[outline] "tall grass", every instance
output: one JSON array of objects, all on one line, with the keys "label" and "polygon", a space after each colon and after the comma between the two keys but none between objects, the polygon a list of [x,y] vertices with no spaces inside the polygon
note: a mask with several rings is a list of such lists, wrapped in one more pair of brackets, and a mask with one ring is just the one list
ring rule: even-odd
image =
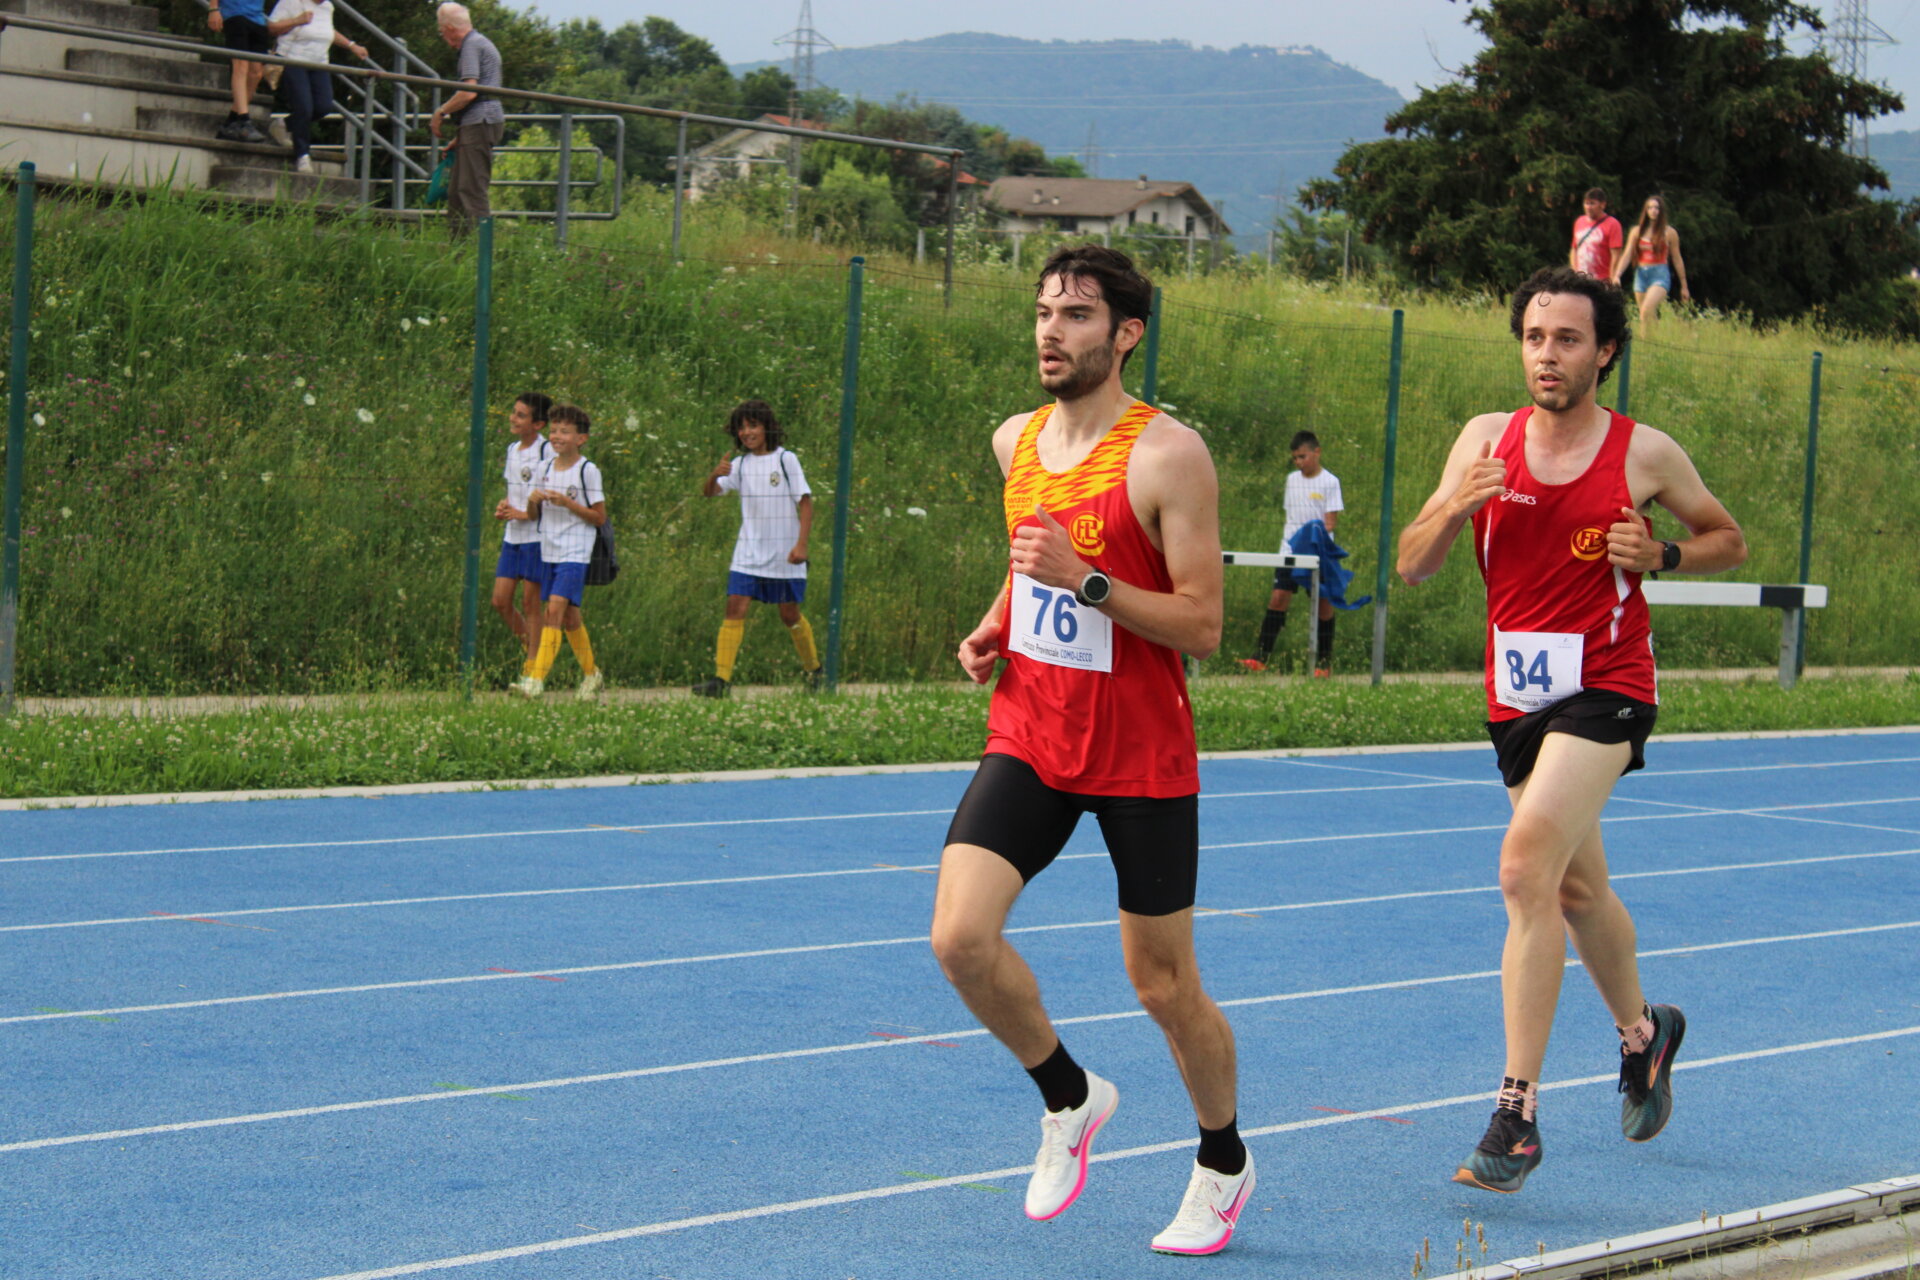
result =
[{"label": "tall grass", "polygon": [[[23,694],[282,692],[446,687],[456,678],[474,303],[474,248],[443,233],[286,207],[265,216],[159,195],[107,206],[43,203],[37,234],[20,668]],[[817,495],[810,611],[824,639],[846,286],[843,254],[753,227],[737,211],[693,208],[685,260],[671,260],[663,201],[640,191],[620,222],[573,228],[571,249],[557,252],[546,227],[508,222],[497,229],[486,506],[491,511],[511,398],[532,388],[584,405],[596,420],[587,451],[604,469],[627,572],[586,604],[597,652],[616,683],[676,683],[702,674],[711,653],[738,505],[698,497],[701,479],[725,450],[724,413],[748,395],[774,403]],[[1319,432],[1349,502],[1340,530],[1365,594],[1377,577],[1390,305],[1408,309],[1393,528],[1412,518],[1464,418],[1521,401],[1515,354],[1498,302],[1384,298],[1247,272],[1165,280],[1159,398],[1210,439],[1220,471],[1227,545],[1264,551],[1278,544],[1288,437],[1303,426]],[[880,254],[867,277],[846,589],[844,672],[852,679],[949,677],[955,640],[977,619],[1005,568],[991,427],[1041,399],[1031,368],[1028,276],[987,264],[964,267],[949,304],[930,266]],[[1833,586],[1833,606],[1810,622],[1810,662],[1867,665],[1913,662],[1920,610],[1911,550],[1919,533],[1920,457],[1905,418],[1920,362],[1902,351],[1673,314],[1635,348],[1631,411],[1681,438],[1753,542],[1748,580],[1795,580],[1810,358],[1827,350],[1813,579]],[[1478,585],[1464,548],[1438,578],[1414,590],[1393,584],[1389,667],[1422,671],[1476,666],[1482,638]],[[1663,661],[1684,666],[1770,663],[1778,642],[1777,617],[1758,610],[1666,609],[1655,615]],[[791,678],[795,660],[780,627],[752,622],[737,678],[750,683]],[[1229,574],[1227,662],[1252,642],[1268,585],[1262,572]],[[516,656],[505,627],[481,617],[486,676],[508,675]],[[1363,665],[1371,627],[1362,612],[1340,629],[1337,664]],[[483,531],[481,589],[489,586],[497,533]]]}]

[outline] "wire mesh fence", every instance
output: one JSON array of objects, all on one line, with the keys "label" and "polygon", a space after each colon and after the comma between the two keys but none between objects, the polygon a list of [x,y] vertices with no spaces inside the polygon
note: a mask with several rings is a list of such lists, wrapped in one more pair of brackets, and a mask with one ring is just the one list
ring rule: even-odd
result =
[{"label": "wire mesh fence", "polygon": [[[249,221],[157,200],[48,217],[34,242],[15,689],[30,696],[292,693],[459,687],[478,246],[292,214]],[[584,452],[602,469],[625,572],[586,600],[596,653],[615,684],[671,686],[706,675],[722,610],[738,504],[701,497],[702,482],[733,447],[723,430],[729,409],[748,397],[772,403],[814,492],[808,613],[824,640],[836,507],[846,509],[840,672],[845,680],[953,679],[953,646],[978,620],[1006,569],[994,426],[1044,401],[1032,367],[1032,280],[1009,273],[954,282],[905,266],[866,269],[852,419],[841,421],[850,270],[824,252],[793,262],[772,242],[723,257],[676,256],[658,241],[579,234],[566,249],[529,227],[499,236],[491,259],[483,509],[493,511],[513,398],[529,390],[586,408],[594,424]],[[1397,452],[1386,452],[1392,311],[1354,304],[1349,320],[1304,319],[1278,303],[1230,309],[1176,281],[1163,296],[1155,352],[1136,352],[1125,378],[1137,390],[1152,360],[1155,401],[1207,438],[1220,476],[1223,543],[1234,550],[1278,550],[1291,436],[1314,431],[1347,499],[1337,530],[1360,596],[1376,592],[1384,552],[1426,499],[1462,423],[1524,402],[1514,344],[1491,317],[1407,328],[1402,351]],[[1679,439],[1750,537],[1745,580],[1798,582],[1810,415],[1821,415],[1808,579],[1830,585],[1834,603],[1810,625],[1811,661],[1863,665],[1910,661],[1915,582],[1900,566],[1914,538],[1915,441],[1901,422],[1920,369],[1830,361],[1817,399],[1807,361],[1766,348],[1712,350],[1685,328],[1635,342],[1630,366],[1601,395]],[[1462,544],[1439,576],[1415,589],[1391,582],[1387,670],[1473,670],[1481,661],[1484,613],[1471,555]],[[1779,618],[1772,611],[1662,607],[1655,628],[1666,666],[1766,666],[1777,654]],[[499,687],[516,672],[520,648],[485,603],[499,535],[491,519],[483,528],[477,686]],[[1228,570],[1225,644],[1210,669],[1231,670],[1256,637],[1270,584],[1265,570]],[[795,653],[771,618],[752,620],[735,679],[749,684],[792,681]],[[1364,671],[1373,630],[1358,612],[1336,630],[1334,667]],[[852,482],[840,493],[836,467],[842,425],[851,428]]]}]

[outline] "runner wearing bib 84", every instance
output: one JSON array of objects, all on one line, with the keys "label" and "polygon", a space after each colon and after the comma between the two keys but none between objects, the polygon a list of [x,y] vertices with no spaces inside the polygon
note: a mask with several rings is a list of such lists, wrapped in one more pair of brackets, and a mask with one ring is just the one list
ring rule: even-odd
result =
[{"label": "runner wearing bib 84", "polygon": [[[1455,538],[1469,525],[1486,590],[1488,727],[1514,812],[1500,851],[1500,883],[1509,923],[1501,964],[1506,1066],[1496,1111],[1483,1139],[1453,1175],[1456,1182],[1502,1192],[1517,1192],[1542,1157],[1536,1095],[1571,937],[1621,1036],[1622,1134],[1639,1143],[1658,1135],[1672,1113],[1671,1067],[1687,1026],[1679,1008],[1646,1003],[1639,983],[1634,922],[1610,886],[1598,820],[1617,778],[1641,765],[1657,699],[1650,625],[1640,581],[1647,572],[1716,573],[1744,563],[1747,546],[1737,524],[1705,486],[1685,452],[1669,435],[1599,407],[1594,396],[1629,342],[1625,298],[1613,283],[1562,268],[1539,271],[1514,295],[1510,317],[1533,405],[1518,412],[1478,415],[1457,436],[1436,490],[1400,538],[1399,573],[1412,584],[1438,573]],[[1684,541],[1655,541],[1645,514],[1657,502],[1690,531]]]},{"label": "runner wearing bib 84", "polygon": [[1180,654],[1208,655],[1217,648],[1223,621],[1216,473],[1200,435],[1122,390],[1120,371],[1143,335],[1153,289],[1125,255],[1097,244],[1060,248],[1044,264],[1035,292],[1035,332],[1040,382],[1056,403],[1009,419],[994,434],[993,449],[1006,479],[1004,509],[1010,547],[1008,577],[985,616],[958,647],[962,668],[980,684],[999,676],[991,703],[985,756],[946,834],[931,939],[944,973],[971,1009],[1029,1072],[1047,1107],[1024,1209],[1032,1220],[1053,1219],[1075,1202],[1085,1185],[1093,1139],[1116,1111],[1118,1090],[1074,1061],[1050,1022],[1032,972],[1003,935],[1007,915],[1027,884],[1058,855],[1084,814],[1096,816],[1116,874],[1123,957],[1136,994],[1171,1046],[1200,1126],[1200,1142],[1179,1212],[1149,1243],[1158,1252],[1205,1255],[1226,1247],[1254,1188],[1254,1161],[1238,1134],[1232,1029],[1200,983],[1191,932],[1198,864],[1197,753]]}]

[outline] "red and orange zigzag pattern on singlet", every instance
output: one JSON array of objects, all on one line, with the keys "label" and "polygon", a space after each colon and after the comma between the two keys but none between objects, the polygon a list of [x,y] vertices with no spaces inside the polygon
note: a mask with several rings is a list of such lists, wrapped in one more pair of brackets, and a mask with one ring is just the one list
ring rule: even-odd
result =
[{"label": "red and orange zigzag pattern on singlet", "polygon": [[1009,537],[1019,524],[1032,515],[1036,502],[1052,512],[1078,505],[1124,484],[1133,444],[1146,425],[1160,412],[1152,406],[1136,400],[1087,456],[1065,473],[1048,472],[1038,457],[1037,438],[1052,414],[1053,404],[1036,409],[1021,434],[1010,465],[1004,491],[1005,513]]}]

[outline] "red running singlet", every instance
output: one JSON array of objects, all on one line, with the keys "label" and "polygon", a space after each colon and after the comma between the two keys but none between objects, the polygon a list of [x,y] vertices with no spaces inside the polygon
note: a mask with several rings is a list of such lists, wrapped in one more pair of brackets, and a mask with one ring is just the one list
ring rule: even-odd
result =
[{"label": "red running singlet", "polygon": [[1506,463],[1506,493],[1484,504],[1472,517],[1477,560],[1487,587],[1487,689],[1490,720],[1510,720],[1584,689],[1607,689],[1650,704],[1658,701],[1648,606],[1640,589],[1641,575],[1619,569],[1607,560],[1607,531],[1633,503],[1626,475],[1626,456],[1636,422],[1615,412],[1598,453],[1581,477],[1564,484],[1543,484],[1530,474],[1526,460],[1526,426],[1534,410],[1530,407],[1514,413],[1493,454]]},{"label": "red running singlet", "polygon": [[[1181,660],[1176,650],[1144,640],[1092,608],[1076,607],[1072,596],[1010,573],[1011,592],[998,647],[1008,658],[992,695],[985,752],[1009,754],[1027,763],[1047,786],[1072,793],[1168,798],[1198,793],[1196,740]],[[1164,593],[1174,589],[1164,556],[1151,542],[1128,501],[1127,471],[1139,433],[1160,411],[1137,400],[1080,463],[1064,473],[1052,473],[1041,464],[1036,443],[1053,406],[1037,409],[1021,433],[1007,475],[1004,498],[1009,540],[1021,525],[1039,525],[1033,509],[1038,502],[1069,531],[1076,554],[1110,576],[1146,590]]]}]

